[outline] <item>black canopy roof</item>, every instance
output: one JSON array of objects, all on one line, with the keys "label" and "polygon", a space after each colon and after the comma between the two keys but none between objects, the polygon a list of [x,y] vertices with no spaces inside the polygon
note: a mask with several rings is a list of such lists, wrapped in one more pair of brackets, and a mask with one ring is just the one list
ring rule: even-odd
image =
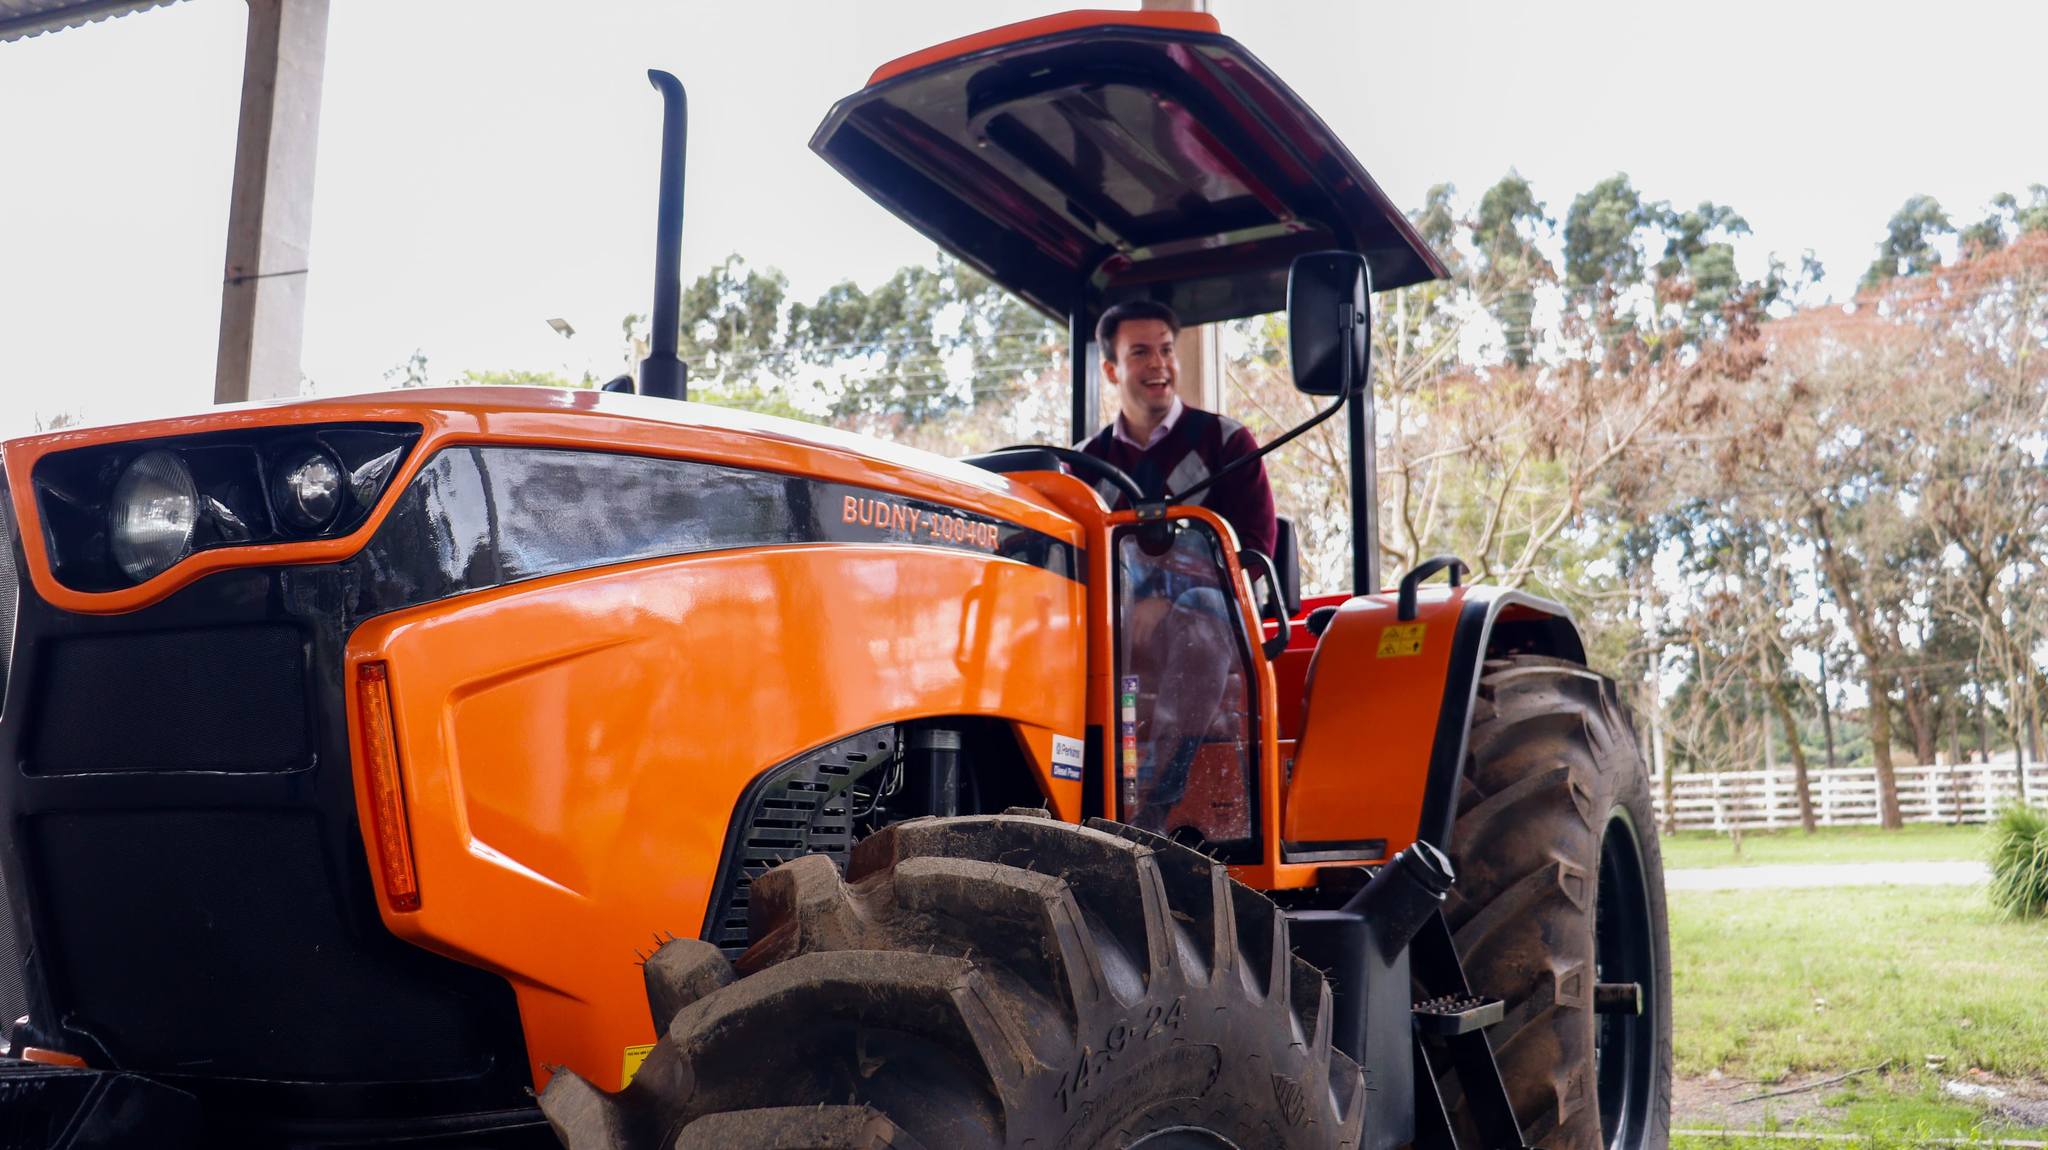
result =
[{"label": "black canopy roof", "polygon": [[1289,261],[1302,252],[1335,248],[1364,253],[1377,291],[1443,276],[1443,266],[1341,141],[1284,83],[1205,15],[1174,12],[1077,12],[1017,24],[927,50],[882,67],[863,90],[837,103],[813,137],[812,148],[871,197],[950,252],[1051,316],[1091,318],[1110,303],[1146,297],[1170,304],[1190,324],[1281,310]]}]

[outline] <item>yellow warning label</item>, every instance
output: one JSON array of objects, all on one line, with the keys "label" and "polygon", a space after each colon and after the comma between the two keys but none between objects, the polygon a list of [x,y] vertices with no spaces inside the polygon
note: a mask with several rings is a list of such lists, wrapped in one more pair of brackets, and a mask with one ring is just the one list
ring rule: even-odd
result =
[{"label": "yellow warning label", "polygon": [[1426,624],[1422,623],[1390,625],[1382,630],[1377,653],[1377,658],[1385,658],[1415,656],[1422,653]]},{"label": "yellow warning label", "polygon": [[624,1050],[621,1087],[630,1084],[653,1048],[653,1044],[627,1046]]}]

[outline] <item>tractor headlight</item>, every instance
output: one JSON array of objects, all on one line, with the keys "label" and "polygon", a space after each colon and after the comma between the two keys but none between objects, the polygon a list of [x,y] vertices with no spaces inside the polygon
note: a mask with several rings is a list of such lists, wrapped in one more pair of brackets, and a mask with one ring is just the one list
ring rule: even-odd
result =
[{"label": "tractor headlight", "polygon": [[294,545],[341,538],[363,527],[423,431],[418,424],[365,422],[251,427],[66,448],[41,456],[33,465],[32,480],[43,522],[45,553],[53,575],[65,588],[90,593],[114,592],[153,580],[192,554],[243,546]]},{"label": "tractor headlight", "polygon": [[137,457],[120,475],[110,499],[108,528],[112,553],[121,570],[139,583],[164,571],[191,552],[199,508],[198,492],[190,471],[176,453],[166,450],[152,450]]},{"label": "tractor headlight", "polygon": [[325,529],[340,512],[346,492],[347,477],[339,463],[326,450],[311,448],[290,459],[272,475],[272,503],[284,525],[298,533],[313,534]]}]

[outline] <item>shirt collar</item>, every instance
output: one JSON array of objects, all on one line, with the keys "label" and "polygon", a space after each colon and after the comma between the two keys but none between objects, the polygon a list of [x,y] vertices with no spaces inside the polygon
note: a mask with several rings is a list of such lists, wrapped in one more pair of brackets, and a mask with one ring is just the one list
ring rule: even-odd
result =
[{"label": "shirt collar", "polygon": [[1147,450],[1161,441],[1169,434],[1184,411],[1184,404],[1179,396],[1175,395],[1166,415],[1152,431],[1147,441],[1141,444],[1131,435],[1124,415],[1120,410],[1114,420],[1113,433],[1116,439],[1139,450]]}]

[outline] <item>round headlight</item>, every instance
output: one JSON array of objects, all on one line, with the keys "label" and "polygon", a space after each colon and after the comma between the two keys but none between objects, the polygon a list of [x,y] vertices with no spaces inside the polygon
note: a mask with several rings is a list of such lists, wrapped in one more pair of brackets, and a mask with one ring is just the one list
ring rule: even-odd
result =
[{"label": "round headlight", "polygon": [[345,493],[346,476],[340,464],[325,451],[314,449],[288,459],[285,466],[275,472],[272,487],[273,504],[286,525],[300,533],[316,533],[332,524],[341,509]]},{"label": "round headlight", "polygon": [[154,450],[137,457],[122,473],[114,488],[109,522],[112,553],[121,570],[138,583],[159,574],[190,553],[198,511],[198,497],[192,476],[180,458],[169,450]]}]

